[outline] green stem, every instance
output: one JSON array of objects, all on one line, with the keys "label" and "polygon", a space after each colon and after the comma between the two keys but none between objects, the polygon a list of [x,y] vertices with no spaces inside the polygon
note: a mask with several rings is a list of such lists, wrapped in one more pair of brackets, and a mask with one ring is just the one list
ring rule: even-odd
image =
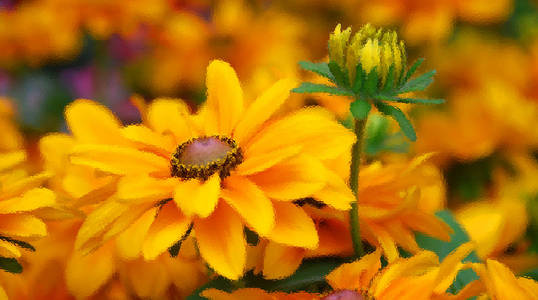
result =
[{"label": "green stem", "polygon": [[350,186],[356,200],[352,203],[350,213],[350,222],[351,234],[355,255],[358,258],[362,257],[364,254],[360,233],[360,225],[358,211],[358,189],[359,181],[360,161],[364,138],[365,127],[367,119],[361,120],[353,119],[354,132],[356,136],[356,141],[352,148],[350,175]]}]

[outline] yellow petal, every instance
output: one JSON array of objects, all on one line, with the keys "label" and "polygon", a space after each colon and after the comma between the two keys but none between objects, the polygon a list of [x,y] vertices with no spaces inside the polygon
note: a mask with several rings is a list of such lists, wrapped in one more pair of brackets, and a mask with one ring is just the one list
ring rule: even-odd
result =
[{"label": "yellow petal", "polygon": [[169,173],[169,161],[162,157],[149,152],[145,152],[130,148],[117,146],[103,145],[77,145],[73,150],[71,158],[71,162],[79,165],[83,165],[101,170],[107,172],[120,175],[135,174],[148,174],[153,172],[160,173]]},{"label": "yellow petal", "polygon": [[4,235],[14,237],[38,237],[45,236],[47,232],[45,223],[39,219],[35,217],[30,215],[20,214],[10,214],[8,215],[0,215],[0,232]]},{"label": "yellow petal", "polygon": [[233,136],[235,141],[240,145],[247,141],[262,125],[265,122],[276,112],[288,97],[292,88],[296,86],[296,81],[291,79],[282,79],[269,88],[250,105],[236,127]]},{"label": "yellow petal", "polygon": [[0,240],[0,257],[17,258],[21,256],[21,253],[17,246],[16,247],[13,243],[7,242],[9,241]]},{"label": "yellow petal", "polygon": [[291,203],[274,201],[273,205],[275,209],[275,226],[269,234],[268,238],[273,241],[286,245],[312,249],[317,248],[319,240],[317,232],[313,221],[302,209]]},{"label": "yellow petal", "polygon": [[274,227],[275,221],[275,215],[273,207],[270,200],[266,196],[253,182],[244,177],[236,176],[227,177],[224,183],[225,187],[222,192],[222,197],[229,205],[235,209],[252,229],[262,236],[267,234]]},{"label": "yellow petal", "polygon": [[370,228],[376,237],[389,263],[394,261],[399,257],[399,253],[394,240],[387,231],[382,228],[371,223]]},{"label": "yellow petal", "polygon": [[306,108],[289,115],[263,128],[260,133],[254,136],[249,143],[244,147],[245,157],[259,153],[269,153],[276,150],[286,148],[292,145],[302,147],[302,153],[308,154],[320,159],[326,159],[335,158],[342,154],[350,151],[355,138],[353,133],[338,123],[333,115],[325,109],[319,108]]},{"label": "yellow petal", "polygon": [[117,218],[129,208],[126,205],[110,200],[97,208],[87,216],[79,230],[75,242],[75,249],[80,250],[92,250],[87,248],[93,246],[95,241],[100,239],[100,235],[104,233]]},{"label": "yellow petal", "polygon": [[127,143],[120,130],[121,126],[120,122],[109,109],[94,101],[83,99],[77,99],[66,107],[65,112],[65,116],[68,127],[78,141],[87,143],[121,145]]},{"label": "yellow petal", "polygon": [[31,176],[26,176],[21,179],[16,180],[12,182],[3,182],[2,191],[0,195],[0,199],[6,199],[18,196],[22,193],[31,189],[41,187],[45,181],[51,177],[51,173],[41,173]]},{"label": "yellow petal", "polygon": [[444,259],[439,268],[438,274],[435,280],[436,285],[433,291],[438,294],[444,293],[450,286],[453,282],[456,276],[463,265],[461,261],[465,258],[472,252],[476,245],[472,242],[469,242],[461,245],[447,256]]},{"label": "yellow petal", "polygon": [[533,299],[526,292],[522,287],[520,287],[516,277],[506,266],[492,259],[488,259],[486,263],[489,277],[490,278],[493,290],[493,294],[490,294],[494,299],[499,300],[520,299],[527,300]]},{"label": "yellow petal", "polygon": [[191,224],[191,219],[183,216],[173,202],[169,202],[164,205],[158,213],[153,223],[150,227],[142,246],[142,251],[143,255],[146,260],[152,260],[164,252],[176,242],[180,240],[185,234]]},{"label": "yellow petal", "polygon": [[114,255],[111,251],[110,247],[103,247],[95,251],[85,255],[80,252],[75,251],[69,260],[68,260],[65,272],[67,286],[70,292],[79,299],[87,298],[93,294],[111,278],[115,271]]},{"label": "yellow petal", "polygon": [[212,215],[207,218],[195,220],[194,228],[200,252],[205,261],[219,274],[233,280],[236,280],[243,275],[244,270],[246,263],[246,243],[243,231],[243,226],[239,218],[233,210],[226,204],[221,201],[215,210]]},{"label": "yellow petal", "polygon": [[301,147],[299,146],[289,146],[289,147],[280,149],[266,153],[253,153],[249,156],[245,157],[243,162],[236,168],[236,172],[241,175],[249,175],[261,172],[277,164],[282,161],[300,153]]},{"label": "yellow petal", "polygon": [[437,238],[445,241],[449,241],[452,230],[448,225],[438,218],[432,213],[428,213],[419,211],[413,211],[407,215],[404,221],[409,227],[415,230]]},{"label": "yellow petal", "polygon": [[253,175],[248,178],[254,182],[265,192],[268,197],[281,200],[294,200],[309,197],[324,187],[326,183],[325,167],[317,160],[311,157],[304,155],[300,155],[283,161],[272,167],[262,172]]},{"label": "yellow petal", "polygon": [[243,93],[237,76],[234,70],[228,63],[218,60],[213,60],[209,65],[207,69],[207,76],[206,80],[207,92],[207,102],[208,108],[215,112],[219,126],[219,131],[221,134],[230,135],[243,113],[244,108],[243,97]]},{"label": "yellow petal", "polygon": [[350,290],[367,291],[370,285],[370,282],[381,267],[381,251],[378,250],[373,253],[365,255],[361,259],[351,263],[343,264],[326,276],[326,280],[334,290],[343,290],[347,289]]},{"label": "yellow petal", "polygon": [[144,148],[150,149],[150,150],[160,154],[170,155],[173,152],[176,145],[175,141],[165,135],[160,134],[143,125],[131,125],[121,129],[123,135],[127,139],[138,145],[139,147]]},{"label": "yellow petal", "polygon": [[178,182],[176,178],[159,179],[142,174],[143,175],[130,175],[122,177],[118,182],[117,193],[118,200],[122,202],[129,202],[146,199],[149,200],[172,198],[173,191]]},{"label": "yellow petal", "polygon": [[157,211],[157,207],[152,209],[148,210],[133,223],[117,237],[116,242],[118,254],[125,259],[134,259],[138,257],[142,249],[143,243],[146,237],[146,235],[151,225],[154,221],[156,217]]},{"label": "yellow petal", "polygon": [[133,261],[129,261],[126,265],[125,272],[129,280],[130,286],[136,295],[141,299],[167,299],[165,294],[166,290],[170,285],[170,276],[167,271],[163,262],[158,260],[152,261],[135,260]]},{"label": "yellow petal", "polygon": [[174,200],[185,215],[190,216],[196,215],[203,218],[209,216],[214,210],[218,202],[220,193],[220,184],[221,180],[219,174],[217,172],[204,182],[194,179],[182,182],[177,185],[174,191]]},{"label": "yellow petal", "polygon": [[349,210],[351,207],[351,203],[355,201],[355,197],[349,187],[343,179],[334,172],[326,168],[325,172],[327,179],[327,184],[320,190],[315,193],[313,197],[318,200],[336,209],[341,210]]},{"label": "yellow petal", "polygon": [[0,288],[0,300],[9,300],[5,291],[1,285]]},{"label": "yellow petal", "polygon": [[300,248],[286,246],[273,242],[269,242],[265,250],[265,254],[263,258],[263,274],[266,279],[281,279],[290,276],[297,270],[303,259],[305,250]]},{"label": "yellow petal", "polygon": [[49,134],[41,138],[39,142],[39,149],[42,156],[45,162],[45,168],[60,172],[65,170],[65,166],[69,163],[68,154],[71,150],[75,143],[74,138],[68,135],[64,134],[56,133],[52,133],[54,134]]},{"label": "yellow petal", "polygon": [[11,168],[21,163],[26,160],[26,152],[24,151],[13,151],[15,152],[2,153],[0,156],[0,171]]},{"label": "yellow petal", "polygon": [[50,190],[45,188],[36,188],[30,190],[25,193],[20,197],[13,198],[6,200],[0,201],[0,214],[6,214],[13,213],[30,211],[45,207],[50,207],[54,205],[56,197],[54,193]]},{"label": "yellow petal", "polygon": [[176,143],[181,143],[192,137],[191,131],[188,124],[189,108],[184,102],[178,99],[155,99],[150,105],[148,111],[147,118],[149,126],[158,133],[163,134],[172,134],[175,138]]}]

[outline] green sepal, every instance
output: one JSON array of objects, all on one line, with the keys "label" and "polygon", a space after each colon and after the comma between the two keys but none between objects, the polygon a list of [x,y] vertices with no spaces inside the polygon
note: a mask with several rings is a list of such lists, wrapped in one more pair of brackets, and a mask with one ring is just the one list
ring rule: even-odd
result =
[{"label": "green sepal", "polygon": [[0,269],[10,273],[21,273],[23,269],[21,265],[18,263],[16,259],[12,258],[0,257]]},{"label": "green sepal", "polygon": [[[418,58],[408,70],[405,74],[405,76],[400,79],[400,83],[404,83],[415,73],[419,66],[423,63],[425,59],[423,58]],[[402,76],[404,73],[405,72],[402,72]]]},{"label": "green sepal", "polygon": [[376,101],[375,104],[378,110],[382,113],[386,115],[390,116],[395,120],[396,120],[404,134],[408,138],[412,141],[416,141],[416,134],[412,125],[410,121],[400,109],[384,103],[380,101]]},{"label": "green sepal", "polygon": [[368,101],[360,99],[356,100],[350,104],[350,110],[354,118],[362,120],[366,119],[371,109],[371,105]]},{"label": "green sepal", "polygon": [[395,68],[394,64],[391,64],[389,68],[385,83],[384,84],[382,91],[385,92],[390,92],[393,90],[394,86],[394,76]]},{"label": "green sepal", "polygon": [[371,96],[376,94],[377,93],[379,77],[378,79],[377,65],[368,74],[365,83],[364,89],[367,94],[367,95]]},{"label": "green sepal", "polygon": [[303,82],[299,87],[292,89],[292,92],[299,93],[325,93],[340,96],[352,96],[354,95],[350,92],[337,87],[324,85],[325,84],[319,84],[308,82]]},{"label": "green sepal", "polygon": [[299,64],[304,70],[310,71],[329,79],[334,82],[336,81],[329,68],[328,64],[324,62],[318,63],[311,62],[307,61],[300,61]]},{"label": "green sepal", "polygon": [[400,103],[404,103],[423,104],[441,104],[445,103],[445,99],[428,99],[408,98],[403,98],[395,97],[380,95],[377,99],[383,100]]},{"label": "green sepal", "polygon": [[332,61],[328,63],[328,66],[330,71],[333,76],[334,76],[335,82],[338,86],[347,88],[350,86],[348,76],[346,71],[341,69],[340,68],[336,62]]},{"label": "green sepal", "polygon": [[359,94],[362,87],[366,78],[364,71],[362,68],[362,65],[359,63],[356,68],[355,77],[353,84],[352,89],[355,94]]},{"label": "green sepal", "polygon": [[13,244],[21,248],[35,252],[36,249],[30,244],[26,242],[18,240],[13,239],[8,237],[2,236],[0,236],[0,240],[2,240]]},{"label": "green sepal", "polygon": [[407,81],[403,84],[399,90],[399,93],[405,93],[415,91],[421,91],[427,88],[433,81],[433,77],[436,72],[437,71],[433,70],[431,71],[423,74],[411,80]]}]

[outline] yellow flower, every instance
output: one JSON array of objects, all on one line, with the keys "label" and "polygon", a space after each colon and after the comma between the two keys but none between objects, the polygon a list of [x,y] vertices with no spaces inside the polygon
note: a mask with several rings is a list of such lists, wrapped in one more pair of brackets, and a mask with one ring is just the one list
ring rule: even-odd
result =
[{"label": "yellow flower", "polygon": [[348,28],[342,32],[340,23],[330,36],[329,43],[329,56],[330,60],[336,62],[342,70],[347,70],[350,78],[350,82],[354,82],[357,66],[361,64],[363,70],[368,74],[375,68],[383,84],[386,80],[391,66],[394,68],[393,73],[394,78],[399,79],[406,66],[406,57],[405,46],[394,31],[385,31],[375,28],[369,24],[364,25],[354,36],[350,42],[351,28]]},{"label": "yellow flower", "polygon": [[353,198],[344,181],[334,179],[336,175],[322,163],[349,151],[355,137],[337,122],[328,112],[316,108],[304,109],[280,118],[270,118],[285,100],[295,83],[288,80],[279,81],[248,106],[244,104],[241,87],[233,69],[223,61],[213,61],[208,68],[207,80],[208,96],[207,102],[197,115],[191,115],[184,103],[165,99],[155,101],[147,110],[146,124],[122,127],[108,110],[88,100],[77,100],[66,109],[67,123],[79,144],[74,147],[71,157],[71,163],[91,167],[119,178],[116,194],[102,203],[87,217],[77,236],[76,248],[85,252],[116,236],[118,251],[126,257],[135,257],[141,252],[146,259],[153,259],[165,251],[184,236],[192,225],[201,255],[216,272],[233,280],[242,275],[246,260],[246,245],[242,226],[248,226],[261,236],[283,244],[306,248],[317,248],[318,236],[312,219],[291,201],[332,191],[337,197],[323,197],[327,204],[342,211],[348,209]]}]

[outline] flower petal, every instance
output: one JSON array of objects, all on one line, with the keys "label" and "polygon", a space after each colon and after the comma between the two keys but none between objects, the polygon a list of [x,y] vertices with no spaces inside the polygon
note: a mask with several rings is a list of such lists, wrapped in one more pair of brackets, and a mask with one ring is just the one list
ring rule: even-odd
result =
[{"label": "flower petal", "polygon": [[301,147],[299,146],[289,146],[289,147],[276,150],[269,153],[261,153],[263,154],[254,153],[253,152],[251,156],[245,157],[244,161],[236,168],[236,172],[241,175],[249,175],[261,172],[279,163],[280,162],[297,154],[300,153]]},{"label": "flower petal", "polygon": [[291,203],[285,202],[279,202],[275,201],[273,205],[275,209],[275,215],[276,217],[275,226],[269,234],[268,238],[273,241],[286,245],[312,249],[316,248],[318,246],[319,240],[317,232],[313,221],[302,209]]},{"label": "flower petal", "polygon": [[189,108],[184,101],[177,99],[171,99],[161,98],[153,101],[149,107],[147,115],[148,125],[158,133],[163,134],[171,133],[175,138],[176,143],[181,143],[189,139],[192,135],[188,122]]},{"label": "flower petal", "polygon": [[365,255],[358,260],[351,263],[347,263],[343,264],[331,272],[326,278],[327,281],[334,290],[350,290],[367,291],[370,286],[371,281],[381,267],[381,251],[377,250],[375,252]]},{"label": "flower petal", "polygon": [[124,202],[128,202],[145,199],[150,200],[172,198],[173,191],[178,182],[176,178],[159,179],[142,174],[143,175],[128,175],[121,178],[118,183],[116,196],[118,197],[118,201]]},{"label": "flower petal", "polygon": [[195,220],[194,227],[200,252],[205,261],[219,274],[233,280],[236,280],[243,275],[244,270],[246,263],[246,243],[243,231],[243,226],[239,218],[233,210],[226,204],[221,202],[209,218]]},{"label": "flower petal", "polygon": [[304,257],[305,250],[301,248],[287,246],[272,242],[269,242],[266,247],[263,259],[263,272],[264,278],[272,280],[273,279],[281,279],[292,275],[297,269],[301,263]]},{"label": "flower petal", "polygon": [[146,237],[146,235],[151,225],[155,220],[158,209],[154,208],[149,210],[148,210],[133,223],[117,237],[116,242],[117,249],[118,255],[125,259],[134,259],[138,257],[142,249],[143,243]]},{"label": "flower petal", "polygon": [[74,137],[79,141],[83,143],[122,145],[128,143],[122,135],[120,131],[121,123],[108,108],[94,101],[83,99],[77,99],[66,107],[65,112],[65,116],[67,124]]},{"label": "flower petal", "polygon": [[3,170],[11,168],[23,162],[26,158],[26,152],[24,151],[12,151],[14,152],[3,153],[0,156],[0,171]]},{"label": "flower petal", "polygon": [[250,105],[236,127],[233,136],[235,141],[240,145],[248,140],[252,135],[256,133],[263,123],[267,121],[280,107],[289,96],[291,89],[296,86],[297,82],[291,79],[282,79],[269,88]]},{"label": "flower petal", "polygon": [[222,198],[232,207],[238,212],[249,226],[260,235],[265,235],[274,227],[275,221],[275,215],[273,207],[270,200],[266,196],[253,182],[244,177],[236,176],[232,176],[225,179],[224,183],[225,187],[222,192]]},{"label": "flower petal", "polygon": [[176,143],[169,136],[160,134],[143,125],[131,125],[120,129],[125,138],[133,142],[142,148],[146,148],[159,154],[169,156],[174,150]]},{"label": "flower petal", "polygon": [[35,217],[30,215],[20,214],[9,214],[7,215],[0,215],[0,232],[4,235],[14,237],[38,237],[45,236],[47,232],[45,223],[39,219]]},{"label": "flower petal", "polygon": [[255,136],[251,140],[244,148],[245,152],[245,157],[258,153],[269,153],[293,145],[298,145],[302,147],[302,153],[308,154],[320,159],[326,159],[335,158],[344,153],[350,151],[352,145],[355,140],[353,133],[338,123],[332,114],[324,109],[320,108],[306,108],[272,123],[263,129]]},{"label": "flower petal", "polygon": [[248,178],[253,181],[271,198],[282,200],[294,200],[309,197],[323,188],[326,183],[326,176],[325,172],[326,168],[317,160],[311,157],[304,155],[300,155],[286,160],[262,172],[253,175]]},{"label": "flower petal", "polygon": [[45,207],[50,207],[55,204],[56,195],[50,190],[45,188],[36,188],[26,192],[20,197],[13,198],[6,200],[0,201],[0,214],[5,214],[30,211]]},{"label": "flower petal", "polygon": [[313,196],[316,199],[336,209],[341,210],[349,210],[351,207],[351,203],[356,199],[349,187],[343,179],[334,172],[326,168],[325,172],[327,179],[327,184],[320,190],[316,192]]},{"label": "flower petal", "polygon": [[452,284],[456,277],[456,276],[463,266],[464,265],[460,262],[472,252],[475,247],[474,242],[469,242],[461,245],[444,258],[440,265],[438,273],[435,282],[436,285],[434,289],[434,293],[440,294],[445,292]]},{"label": "flower petal", "polygon": [[174,200],[183,213],[188,216],[197,215],[204,218],[210,215],[214,210],[218,202],[221,188],[220,185],[221,180],[219,175],[217,172],[204,182],[201,182],[195,179],[187,181],[181,182],[177,185],[174,191]]},{"label": "flower petal", "polygon": [[237,76],[234,70],[228,63],[218,60],[213,60],[209,65],[207,69],[207,76],[206,80],[207,92],[207,102],[208,108],[215,112],[218,121],[220,134],[230,135],[243,113],[244,108],[243,97],[243,93]]},{"label": "flower petal", "polygon": [[21,253],[17,246],[10,242],[2,240],[0,240],[0,257],[17,258],[21,256]]},{"label": "flower petal", "polygon": [[120,175],[135,174],[148,174],[153,172],[164,173],[169,173],[169,160],[149,152],[140,151],[133,148],[107,145],[78,145],[73,148],[73,153],[71,157],[71,162],[79,165],[83,165],[101,170],[107,172]]},{"label": "flower petal", "polygon": [[189,228],[191,223],[191,219],[183,216],[173,202],[169,202],[164,205],[158,213],[153,223],[150,227],[142,246],[142,251],[143,255],[146,260],[152,260],[164,252],[176,242],[182,238]]},{"label": "flower petal", "polygon": [[59,172],[63,171],[68,162],[68,154],[71,150],[75,143],[75,141],[73,137],[66,134],[56,133],[52,133],[54,134],[49,134],[41,138],[39,142],[39,149],[41,154],[44,159],[45,163],[45,168]]}]

